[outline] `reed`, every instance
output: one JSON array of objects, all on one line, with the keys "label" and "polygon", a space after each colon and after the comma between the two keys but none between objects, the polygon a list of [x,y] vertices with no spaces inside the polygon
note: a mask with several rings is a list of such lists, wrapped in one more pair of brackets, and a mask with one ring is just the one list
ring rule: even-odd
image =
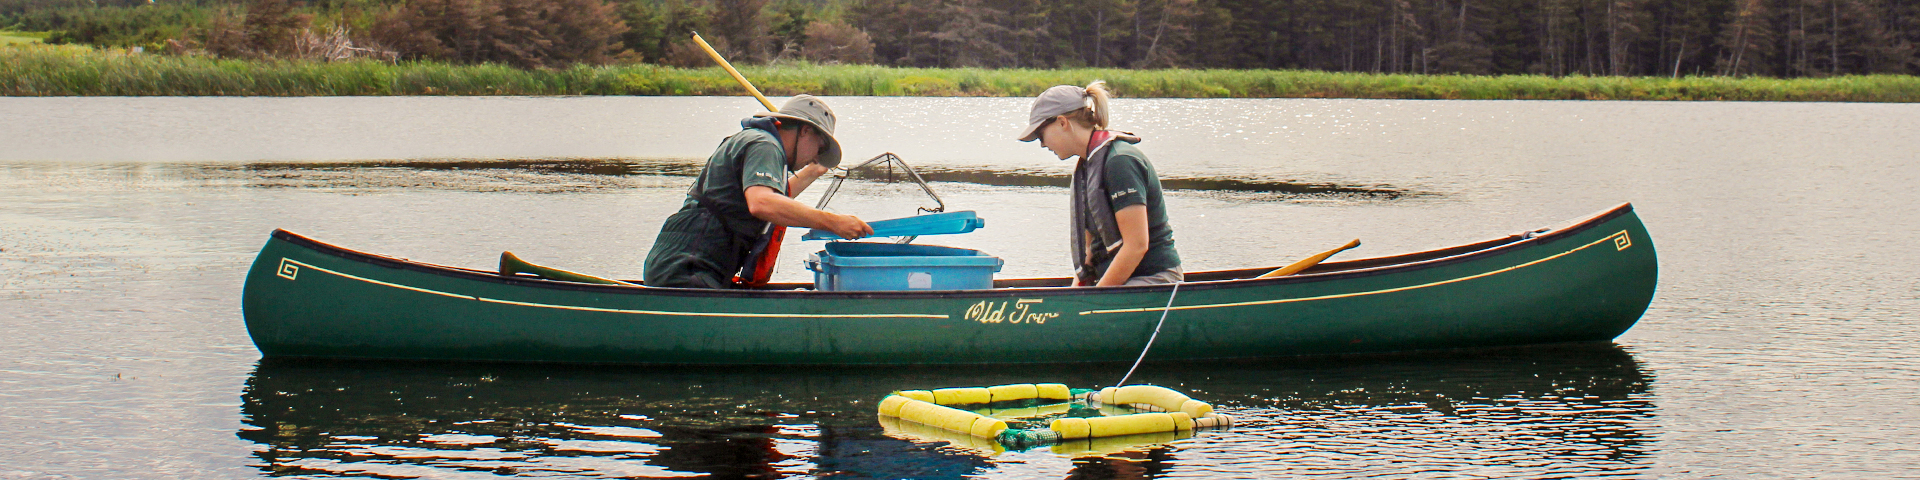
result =
[{"label": "reed", "polygon": [[[1920,76],[1876,75],[1794,79],[1713,77],[1582,77],[1367,74],[1286,70],[932,69],[781,63],[740,69],[769,95],[812,94],[878,96],[1032,96],[1052,85],[1106,80],[1122,97],[1227,98],[1529,99],[1544,100],[1696,100],[1920,102]],[[498,65],[458,65],[429,62],[376,62],[251,61],[129,53],[123,50],[29,44],[0,46],[0,96],[173,96],[177,95],[290,96],[429,95],[736,95],[740,89],[718,68],[684,69],[652,65],[582,66],[560,69],[527,70]]]}]

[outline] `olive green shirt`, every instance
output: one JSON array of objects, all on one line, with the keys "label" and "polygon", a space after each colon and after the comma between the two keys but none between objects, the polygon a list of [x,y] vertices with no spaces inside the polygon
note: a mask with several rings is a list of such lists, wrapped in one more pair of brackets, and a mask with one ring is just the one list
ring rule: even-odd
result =
[{"label": "olive green shirt", "polygon": [[778,138],[770,132],[757,128],[747,128],[723,141],[710,158],[706,166],[690,189],[682,210],[699,208],[703,205],[718,214],[733,232],[740,235],[756,236],[768,223],[751,215],[745,193],[746,189],[753,186],[765,186],[785,195],[788,171],[784,152]]},{"label": "olive green shirt", "polygon": [[742,131],[725,139],[717,148],[688,192],[683,208],[665,221],[645,262],[645,283],[651,286],[692,288],[730,288],[732,278],[749,259],[752,248],[769,223],[751,215],[745,191],[753,186],[765,186],[785,194],[788,170],[783,149],[777,136],[749,120]]},{"label": "olive green shirt", "polygon": [[[1147,162],[1145,154],[1131,143],[1123,141],[1113,141],[1110,147],[1113,151],[1107,156],[1103,186],[1107,192],[1111,209],[1116,212],[1133,205],[1145,205],[1147,210],[1149,242],[1147,251],[1130,277],[1150,275],[1181,266],[1181,262],[1177,252],[1159,180],[1153,166]],[[1099,271],[1106,272],[1108,265],[1101,265]]]}]

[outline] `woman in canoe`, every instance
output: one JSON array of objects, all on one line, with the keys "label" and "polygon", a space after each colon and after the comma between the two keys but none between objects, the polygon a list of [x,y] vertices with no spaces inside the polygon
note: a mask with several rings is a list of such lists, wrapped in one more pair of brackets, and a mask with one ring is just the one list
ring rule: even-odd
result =
[{"label": "woman in canoe", "polygon": [[1037,97],[1030,111],[1030,121],[1017,139],[1024,142],[1037,140],[1060,159],[1079,157],[1072,181],[1071,222],[1070,237],[1077,284],[1104,286],[1166,284],[1184,280],[1157,173],[1143,152],[1135,146],[1141,139],[1128,133],[1108,130],[1110,95],[1103,81],[1096,81],[1084,88],[1065,84],[1052,87]]}]

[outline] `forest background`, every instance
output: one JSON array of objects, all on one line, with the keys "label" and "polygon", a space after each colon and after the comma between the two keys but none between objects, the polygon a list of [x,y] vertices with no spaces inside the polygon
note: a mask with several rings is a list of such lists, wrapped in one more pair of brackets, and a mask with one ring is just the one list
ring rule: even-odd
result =
[{"label": "forest background", "polygon": [[800,59],[814,64],[865,64],[894,67],[1279,69],[1377,73],[1583,76],[1765,76],[1778,78],[1920,73],[1920,0],[555,0],[0,0],[0,30],[43,32],[44,42],[131,48],[150,53],[246,59],[343,59],[420,60],[459,64],[498,63],[525,69],[640,63],[696,68],[710,62],[690,42],[688,32],[699,31],[729,58],[748,65]]}]

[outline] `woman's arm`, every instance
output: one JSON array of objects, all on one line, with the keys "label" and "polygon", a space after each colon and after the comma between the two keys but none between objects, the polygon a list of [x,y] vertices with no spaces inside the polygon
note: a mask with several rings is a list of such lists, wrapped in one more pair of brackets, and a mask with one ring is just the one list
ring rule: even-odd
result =
[{"label": "woman's arm", "polygon": [[1122,285],[1131,277],[1148,250],[1149,235],[1147,207],[1143,204],[1135,204],[1124,208],[1114,213],[1122,238],[1122,243],[1097,286],[1115,286]]}]

